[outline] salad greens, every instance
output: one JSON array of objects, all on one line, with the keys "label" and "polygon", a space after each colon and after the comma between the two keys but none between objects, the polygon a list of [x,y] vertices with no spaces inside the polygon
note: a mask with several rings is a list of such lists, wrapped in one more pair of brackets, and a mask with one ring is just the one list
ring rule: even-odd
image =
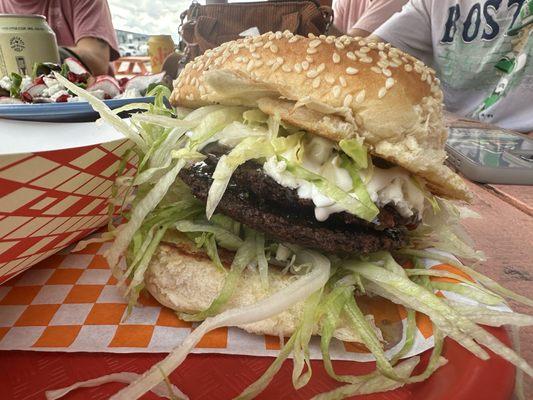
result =
[{"label": "salad greens", "polygon": [[[298,303],[303,303],[303,315],[295,331],[263,376],[241,393],[239,399],[250,399],[264,389],[290,355],[294,358],[293,383],[296,388],[304,387],[312,377],[309,344],[313,333],[321,333],[320,345],[326,370],[331,377],[346,384],[316,399],[340,399],[348,396],[392,390],[405,384],[424,380],[446,362],[441,356],[444,336],[449,336],[481,359],[488,359],[488,354],[481,344],[533,376],[533,369],[518,355],[477,324],[484,323],[497,326],[505,323],[520,326],[533,324],[533,316],[494,310],[485,305],[501,305],[506,297],[533,306],[533,301],[513,293],[473,269],[439,252],[425,250],[433,246],[469,260],[479,260],[483,256],[473,249],[458,225],[460,212],[447,201],[433,197],[420,181],[417,185],[427,199],[426,213],[419,227],[412,232],[410,246],[393,254],[385,252],[343,258],[324,255],[274,240],[216,212],[219,203],[235,170],[250,159],[260,164],[271,158],[283,163],[291,179],[304,181],[358,217],[371,222],[380,211],[365,187],[374,167],[362,139],[342,140],[333,150],[352,180],[352,190],[343,190],[333,181],[308,169],[304,162],[306,133],[254,108],[212,105],[193,110],[167,108],[165,99],[170,91],[154,88],[155,104],[135,104],[147,112],[134,115],[129,122],[121,119],[100,100],[57,74],[56,78],[70,90],[91,103],[105,121],[111,124],[133,142],[139,165],[136,175],[117,180],[114,205],[122,205],[122,215],[128,222],[118,227],[110,226],[116,239],[107,256],[115,274],[127,289],[131,308],[144,286],[143,278],[158,244],[172,232],[178,232],[207,253],[216,267],[226,272],[223,288],[207,309],[194,314],[181,314],[183,319],[203,322],[166,358],[112,398],[119,399],[137,398],[157,385],[181,363],[205,333],[222,326],[240,326],[274,316]],[[377,370],[365,376],[338,375],[334,370],[329,353],[330,344],[342,321],[346,321],[377,360]],[[378,327],[363,312],[357,300],[363,293],[369,296],[380,296],[404,307],[407,313],[402,341],[394,354],[386,350]],[[231,151],[220,159],[214,173],[206,207],[196,200],[177,176],[187,164],[203,160],[202,148],[216,140],[231,147]],[[227,307],[245,268],[257,270],[264,288],[269,287],[268,265],[276,264],[286,273],[293,273],[295,277],[288,286],[252,305],[234,309]],[[416,376],[410,376],[419,361],[418,356],[399,362],[411,353],[415,340],[417,312],[428,315],[433,323],[434,349],[424,372]],[[471,276],[472,280],[451,272],[424,268],[422,259],[433,259],[453,266]],[[475,306],[456,303],[436,295],[437,290],[457,293],[472,300]],[[219,248],[236,252],[228,270],[219,256]],[[408,260],[415,268],[404,269],[396,259]],[[457,283],[438,282],[435,278],[455,279]],[[126,255],[127,267],[119,262]]]}]

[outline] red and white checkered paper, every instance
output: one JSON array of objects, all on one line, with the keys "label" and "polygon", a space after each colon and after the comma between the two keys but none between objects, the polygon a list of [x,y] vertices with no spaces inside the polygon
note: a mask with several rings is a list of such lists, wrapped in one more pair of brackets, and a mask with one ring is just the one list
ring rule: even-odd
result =
[{"label": "red and white checkered paper", "polygon": [[[141,296],[139,306],[135,307],[130,316],[126,318],[126,302],[119,290],[103,255],[111,243],[93,243],[80,252],[72,253],[67,249],[48,258],[24,273],[0,286],[0,350],[12,350],[110,352],[116,353],[135,352],[169,352],[190,333],[195,325],[180,320],[173,311],[160,305],[148,293]],[[271,356],[275,356],[280,347],[279,338],[275,337],[248,334],[238,328],[220,328],[204,336],[194,352]],[[372,357],[359,345],[333,340],[331,348],[331,359],[367,361]],[[433,346],[433,340],[430,321],[424,315],[418,315],[415,348],[409,355],[417,354]],[[401,307],[396,310],[376,304],[373,313],[376,319],[406,321]],[[321,358],[318,339],[314,338],[311,344],[311,358]],[[461,273],[448,266],[432,264],[430,267]]]},{"label": "red and white checkered paper", "polygon": [[[132,144],[124,140],[116,140],[105,143],[80,147],[33,153],[0,155],[0,283],[4,282],[67,246],[79,240],[106,223],[108,202],[119,163],[123,155]],[[135,170],[133,156],[126,169],[126,174],[133,174]]]}]

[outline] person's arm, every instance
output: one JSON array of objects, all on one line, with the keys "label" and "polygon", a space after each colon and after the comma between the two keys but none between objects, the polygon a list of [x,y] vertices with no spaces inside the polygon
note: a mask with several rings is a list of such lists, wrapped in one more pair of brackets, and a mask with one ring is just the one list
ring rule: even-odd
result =
[{"label": "person's arm", "polygon": [[73,33],[76,44],[72,49],[88,67],[93,75],[100,75],[109,73],[109,62],[114,60],[119,57],[117,40],[111,18],[111,14],[106,0],[72,0],[73,14]]},{"label": "person's arm", "polygon": [[347,34],[354,37],[365,37],[369,36],[371,32],[363,29],[355,28],[351,28],[348,32]]},{"label": "person's arm", "polygon": [[393,15],[401,10],[403,6],[407,3],[407,0],[373,0],[364,13],[348,31],[348,34],[352,36],[359,36],[366,37],[385,22]]},{"label": "person's arm", "polygon": [[82,37],[74,47],[69,47],[81,60],[89,69],[92,75],[104,75],[108,73],[110,58],[110,46],[104,40],[91,37]]}]

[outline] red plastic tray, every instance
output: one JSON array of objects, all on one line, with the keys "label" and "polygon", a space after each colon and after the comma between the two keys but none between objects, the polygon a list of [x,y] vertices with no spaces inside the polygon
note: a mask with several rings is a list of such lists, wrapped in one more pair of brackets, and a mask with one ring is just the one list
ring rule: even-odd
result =
[{"label": "red plastic tray", "polygon": [[[164,355],[145,354],[57,353],[6,351],[0,353],[0,398],[18,400],[44,399],[44,390],[58,388],[105,374],[124,371],[143,372],[156,362],[162,359]],[[392,392],[356,397],[362,400],[506,400],[511,398],[514,386],[515,370],[512,365],[491,353],[491,359],[487,362],[478,359],[451,340],[446,339],[443,355],[450,361],[425,382],[407,386]],[[252,382],[268,367],[273,358],[245,356],[213,355],[195,355],[190,356],[171,376],[171,380],[193,399],[231,399]],[[316,394],[338,386],[337,382],[330,379],[322,367],[322,361],[313,361],[313,376],[310,383],[300,391],[295,391],[291,382],[292,361],[287,361],[271,385],[260,395],[258,399],[308,399]],[[79,399],[104,400],[124,386],[112,383],[96,388],[84,388],[71,393],[66,399],[75,400]],[[359,363],[338,361],[333,363],[338,373],[366,374],[375,367],[372,363]],[[510,340],[504,329],[487,328],[509,346]],[[429,358],[430,350],[422,355],[423,363]],[[155,395],[150,394],[142,398],[157,399]]]}]

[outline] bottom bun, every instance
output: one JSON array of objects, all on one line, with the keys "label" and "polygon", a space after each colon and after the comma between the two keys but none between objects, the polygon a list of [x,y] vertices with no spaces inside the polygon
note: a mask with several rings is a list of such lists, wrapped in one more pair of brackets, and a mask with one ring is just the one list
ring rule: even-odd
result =
[{"label": "bottom bun", "polygon": [[[193,313],[207,309],[211,303],[215,299],[222,288],[226,274],[219,270],[204,253],[197,250],[193,244],[181,243],[171,245],[161,244],[153,257],[145,276],[145,285],[149,292],[163,305],[180,312]],[[269,284],[268,289],[262,286],[258,273],[248,269],[244,271],[232,297],[222,310],[251,305],[289,285],[298,276],[287,274],[282,274],[276,267],[271,267],[268,274]],[[303,313],[303,302],[299,302],[289,309],[271,318],[254,323],[238,326],[250,333],[288,337],[294,333],[299,323]],[[357,333],[347,326],[342,320],[340,325],[334,333],[334,337],[344,341],[355,342],[361,341]],[[315,326],[313,334],[318,334],[320,326]],[[377,335],[381,338],[381,331],[376,327]]]}]

